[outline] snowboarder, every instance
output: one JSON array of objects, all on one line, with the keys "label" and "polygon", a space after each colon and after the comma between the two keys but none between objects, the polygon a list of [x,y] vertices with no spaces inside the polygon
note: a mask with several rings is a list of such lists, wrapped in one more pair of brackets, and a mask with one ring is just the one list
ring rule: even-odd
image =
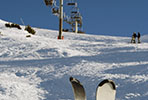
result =
[{"label": "snowboarder", "polygon": [[136,43],[136,40],[135,40],[137,36],[136,33],[137,32],[133,32],[131,43]]},{"label": "snowboarder", "polygon": [[140,35],[141,37],[140,32],[138,32],[137,39],[138,39],[138,43],[142,43],[140,41]]}]

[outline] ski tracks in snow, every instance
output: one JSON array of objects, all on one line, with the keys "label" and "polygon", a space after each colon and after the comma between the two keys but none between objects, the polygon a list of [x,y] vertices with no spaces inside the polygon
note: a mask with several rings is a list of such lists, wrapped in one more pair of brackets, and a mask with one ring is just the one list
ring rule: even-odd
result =
[{"label": "ski tracks in snow", "polygon": [[117,100],[145,100],[148,95],[146,87],[147,87],[148,77],[147,67],[148,65],[148,46],[147,40],[142,40],[146,43],[138,44],[129,44],[130,38],[126,37],[101,36],[87,35],[83,35],[68,33],[64,33],[64,40],[57,40],[58,32],[51,30],[39,29],[35,28],[36,32],[36,35],[32,35],[31,38],[26,38],[27,33],[23,30],[11,29],[6,29],[0,19],[0,32],[4,35],[0,37],[0,98],[7,100],[46,100],[72,100],[72,90],[70,90],[70,85],[68,82],[69,76],[74,76],[78,78],[83,82],[86,89],[87,95],[88,100],[92,100],[94,96],[95,92],[96,84],[103,79],[110,79],[114,80],[117,85]]}]

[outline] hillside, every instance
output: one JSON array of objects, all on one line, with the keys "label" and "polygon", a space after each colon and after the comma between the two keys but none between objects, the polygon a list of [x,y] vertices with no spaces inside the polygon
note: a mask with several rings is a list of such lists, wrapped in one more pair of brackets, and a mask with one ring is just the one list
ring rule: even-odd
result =
[{"label": "hillside", "polygon": [[117,89],[116,100],[147,100],[148,94],[147,84],[148,80],[148,36],[142,36],[141,41],[143,42],[140,44],[130,44],[131,37],[120,37],[110,36],[81,34],[67,33],[63,33],[64,37],[64,40],[57,40],[58,31],[44,29],[34,28],[37,33],[28,38],[26,37],[29,33],[23,29],[25,28],[23,25],[21,30],[14,28],[6,28],[5,25],[6,21],[0,20],[0,84],[0,100],[74,100],[71,85],[69,81],[69,77],[71,76],[75,77],[81,81],[85,88],[87,96],[87,100],[95,100],[95,93],[97,85],[104,79],[111,79],[115,81]]}]

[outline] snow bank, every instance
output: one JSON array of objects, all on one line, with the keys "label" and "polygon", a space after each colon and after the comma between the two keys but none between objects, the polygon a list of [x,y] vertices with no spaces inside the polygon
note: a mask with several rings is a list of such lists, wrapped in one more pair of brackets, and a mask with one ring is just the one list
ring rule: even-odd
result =
[{"label": "snow bank", "polygon": [[21,76],[21,77],[16,75],[18,75],[18,74],[7,72],[1,72],[0,75],[0,100],[34,100],[34,99],[36,100],[45,99],[43,98],[44,92],[42,89],[38,88],[38,84],[42,81],[40,79],[34,76],[28,77]]}]

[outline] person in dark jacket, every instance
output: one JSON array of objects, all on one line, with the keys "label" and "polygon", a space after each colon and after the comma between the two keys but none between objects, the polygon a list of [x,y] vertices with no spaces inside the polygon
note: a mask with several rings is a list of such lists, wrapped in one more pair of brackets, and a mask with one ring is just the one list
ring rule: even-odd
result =
[{"label": "person in dark jacket", "polygon": [[131,43],[136,43],[136,36],[137,38],[136,32],[133,32]]},{"label": "person in dark jacket", "polygon": [[141,35],[139,31],[138,33],[137,38],[138,39],[138,43],[141,43],[140,39]]}]

